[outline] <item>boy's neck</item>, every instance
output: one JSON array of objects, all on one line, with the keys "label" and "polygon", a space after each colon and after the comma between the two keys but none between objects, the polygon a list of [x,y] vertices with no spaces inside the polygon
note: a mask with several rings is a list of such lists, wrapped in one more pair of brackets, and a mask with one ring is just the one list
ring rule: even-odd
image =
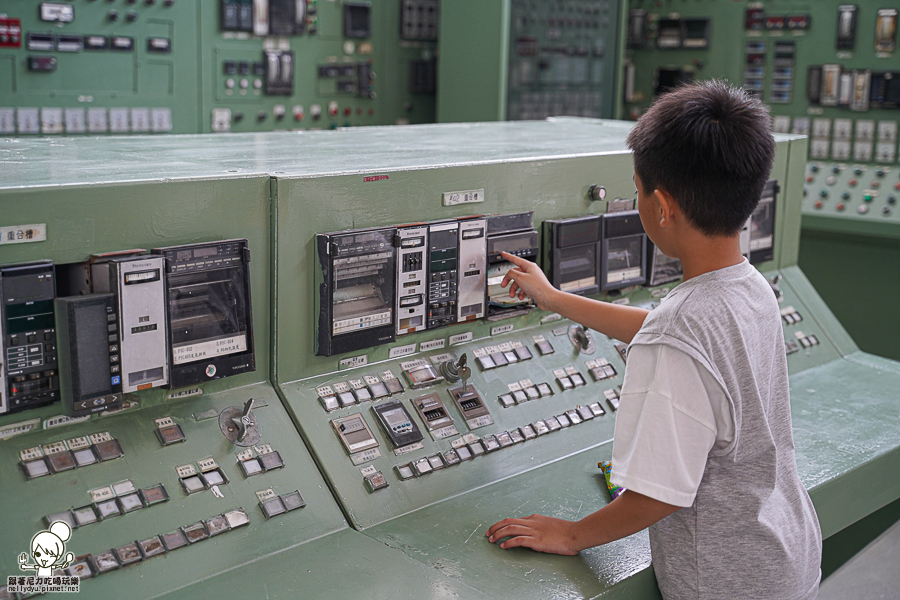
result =
[{"label": "boy's neck", "polygon": [[688,239],[684,239],[679,257],[683,268],[683,277],[685,281],[703,274],[739,264],[745,259],[740,250],[740,244],[738,235],[724,237],[720,236],[712,237],[696,232]]}]

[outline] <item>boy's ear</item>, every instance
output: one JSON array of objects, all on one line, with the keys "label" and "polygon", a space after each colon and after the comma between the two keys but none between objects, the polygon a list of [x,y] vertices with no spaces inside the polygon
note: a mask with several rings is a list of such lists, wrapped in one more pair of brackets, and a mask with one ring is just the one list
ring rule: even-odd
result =
[{"label": "boy's ear", "polygon": [[672,219],[678,211],[678,207],[672,196],[665,190],[661,188],[657,188],[654,193],[659,209],[660,226],[665,226],[671,224]]}]

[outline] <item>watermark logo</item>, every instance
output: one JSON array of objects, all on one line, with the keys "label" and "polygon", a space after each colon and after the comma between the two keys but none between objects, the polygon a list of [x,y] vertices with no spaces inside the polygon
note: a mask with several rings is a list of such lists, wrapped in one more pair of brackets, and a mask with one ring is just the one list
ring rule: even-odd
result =
[{"label": "watermark logo", "polygon": [[64,569],[74,560],[74,555],[66,550],[65,543],[70,539],[72,531],[69,525],[62,521],[54,521],[47,530],[40,531],[31,539],[30,558],[28,553],[21,553],[18,560],[20,570],[25,571],[31,570],[36,571],[36,576],[8,577],[8,592],[24,594],[61,592],[66,593],[79,592],[80,581],[78,576],[54,576],[52,571]]}]

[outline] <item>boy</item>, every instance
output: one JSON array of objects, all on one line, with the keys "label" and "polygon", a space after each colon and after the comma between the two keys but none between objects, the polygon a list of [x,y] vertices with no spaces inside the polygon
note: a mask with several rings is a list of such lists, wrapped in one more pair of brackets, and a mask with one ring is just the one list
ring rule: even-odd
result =
[{"label": "boy", "polygon": [[652,312],[567,294],[552,287],[538,266],[506,254],[505,258],[517,265],[504,279],[511,295],[530,296],[543,309],[553,311],[630,344],[614,438],[611,481],[628,490],[602,509],[575,523],[538,515],[500,520],[486,534],[503,548],[522,546],[549,553],[570,554],[627,536],[649,526],[653,564],[661,592],[666,599],[734,599],[805,600],[817,597],[820,575],[821,535],[815,510],[797,474],[791,428],[787,369],[779,309],[769,284],[741,255],[738,232],[757,204],[772,167],[775,149],[764,104],[744,92],[716,80],[678,89],[660,98],[639,121],[626,140],[633,153],[639,215],[649,238],[668,256],[681,259],[685,279]]}]

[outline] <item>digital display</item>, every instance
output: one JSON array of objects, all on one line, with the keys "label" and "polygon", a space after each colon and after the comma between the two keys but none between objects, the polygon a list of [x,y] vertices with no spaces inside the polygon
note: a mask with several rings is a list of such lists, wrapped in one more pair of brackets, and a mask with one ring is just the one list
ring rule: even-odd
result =
[{"label": "digital display", "polygon": [[216,256],[218,253],[218,249],[215,247],[206,247],[202,248],[194,249],[193,254],[195,258],[204,258],[212,256]]}]

